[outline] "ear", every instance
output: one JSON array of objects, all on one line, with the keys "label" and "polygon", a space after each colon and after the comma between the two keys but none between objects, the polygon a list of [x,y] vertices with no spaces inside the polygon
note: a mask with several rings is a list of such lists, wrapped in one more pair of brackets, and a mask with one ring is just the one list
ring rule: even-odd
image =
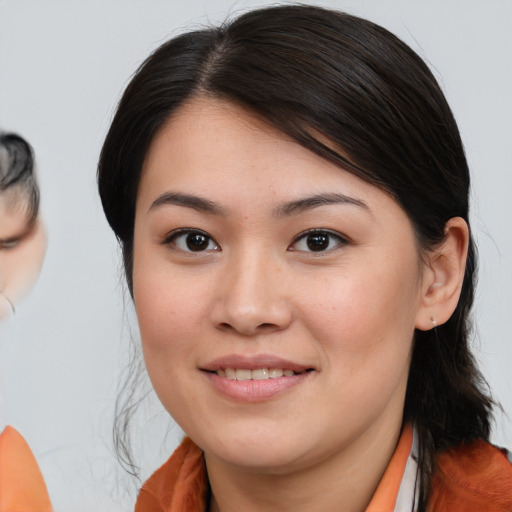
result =
[{"label": "ear", "polygon": [[451,317],[457,305],[460,296],[465,270],[469,240],[469,230],[465,221],[459,217],[454,217],[445,224],[445,236],[443,242],[425,256],[426,260],[423,271],[420,304],[417,314],[415,328],[426,331],[444,323]]}]

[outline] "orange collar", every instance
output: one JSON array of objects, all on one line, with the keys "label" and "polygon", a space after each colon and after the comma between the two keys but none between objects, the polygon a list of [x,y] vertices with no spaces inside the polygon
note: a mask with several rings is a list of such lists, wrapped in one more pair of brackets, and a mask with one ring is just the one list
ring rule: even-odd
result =
[{"label": "orange collar", "polygon": [[[201,450],[188,438],[185,438],[169,460],[145,483],[140,492],[135,508],[135,512],[202,512],[206,509],[208,498],[208,485],[205,465]],[[393,455],[370,504],[365,512],[394,512],[399,493],[413,444],[413,432],[411,427],[406,426],[403,431]],[[410,499],[406,498],[410,509],[414,493],[415,469],[414,470],[412,490]]]},{"label": "orange collar", "polygon": [[[439,455],[433,477],[428,506],[428,512],[512,512],[512,467],[503,451],[481,439],[453,448]],[[187,437],[167,462],[143,485],[136,504],[135,512],[204,512],[207,506],[209,489],[202,451]],[[398,512],[411,511],[415,498],[417,467],[415,460],[415,443],[412,429],[406,425],[392,457],[366,512]]]},{"label": "orange collar", "polygon": [[404,504],[409,511],[414,500],[417,468],[414,458],[410,457],[413,447],[413,430],[410,425],[406,425],[403,430],[401,436],[390,461],[369,505],[365,512],[399,512],[405,507],[400,504],[398,510],[396,510],[399,495],[406,496]]}]

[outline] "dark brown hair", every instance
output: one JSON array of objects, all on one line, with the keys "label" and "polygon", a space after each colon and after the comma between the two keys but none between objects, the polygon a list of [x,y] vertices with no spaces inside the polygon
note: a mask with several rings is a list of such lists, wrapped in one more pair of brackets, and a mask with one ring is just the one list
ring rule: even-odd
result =
[{"label": "dark brown hair", "polygon": [[34,159],[32,149],[28,142],[18,135],[13,133],[4,133],[0,132],[0,194],[11,193],[17,194],[16,200],[20,205],[26,209],[30,221],[34,221],[38,215],[39,207],[39,189],[34,172]]},{"label": "dark brown hair", "polygon": [[[121,243],[128,286],[132,287],[132,263],[135,204],[142,164],[151,142],[164,123],[180,105],[195,95],[224,99],[250,109],[303,146],[391,194],[412,220],[421,250],[432,249],[443,240],[445,223],[452,217],[460,216],[468,223],[469,172],[459,132],[451,111],[432,73],[419,56],[393,34],[369,21],[339,12],[312,6],[299,5],[265,8],[249,12],[222,26],[186,33],[163,44],[139,68],[123,95],[102,149],[98,170],[99,190],[107,218]],[[416,332],[404,412],[404,421],[413,422],[419,434],[421,483],[419,510],[424,510],[437,455],[452,446],[478,438],[488,439],[492,404],[469,348],[470,314],[474,293],[476,258],[474,245],[471,239],[461,296],[456,310],[447,323],[427,332]]]}]

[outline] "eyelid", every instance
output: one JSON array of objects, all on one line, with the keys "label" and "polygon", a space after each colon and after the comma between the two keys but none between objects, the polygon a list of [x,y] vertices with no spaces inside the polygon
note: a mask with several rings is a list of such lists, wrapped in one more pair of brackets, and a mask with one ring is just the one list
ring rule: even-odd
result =
[{"label": "eyelid", "polygon": [[0,250],[8,250],[16,248],[18,246],[22,239],[20,238],[16,238],[12,239],[0,239]]}]

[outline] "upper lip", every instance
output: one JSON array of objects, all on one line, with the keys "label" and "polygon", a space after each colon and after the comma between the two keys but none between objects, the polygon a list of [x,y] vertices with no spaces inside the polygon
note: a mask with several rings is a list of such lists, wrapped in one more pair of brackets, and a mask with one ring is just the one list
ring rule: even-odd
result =
[{"label": "upper lip", "polygon": [[264,368],[270,368],[289,369],[295,372],[303,372],[313,368],[309,365],[305,365],[288,360],[275,355],[263,354],[246,355],[232,354],[217,358],[201,367],[202,370],[214,372],[220,369],[232,368],[252,370]]}]

